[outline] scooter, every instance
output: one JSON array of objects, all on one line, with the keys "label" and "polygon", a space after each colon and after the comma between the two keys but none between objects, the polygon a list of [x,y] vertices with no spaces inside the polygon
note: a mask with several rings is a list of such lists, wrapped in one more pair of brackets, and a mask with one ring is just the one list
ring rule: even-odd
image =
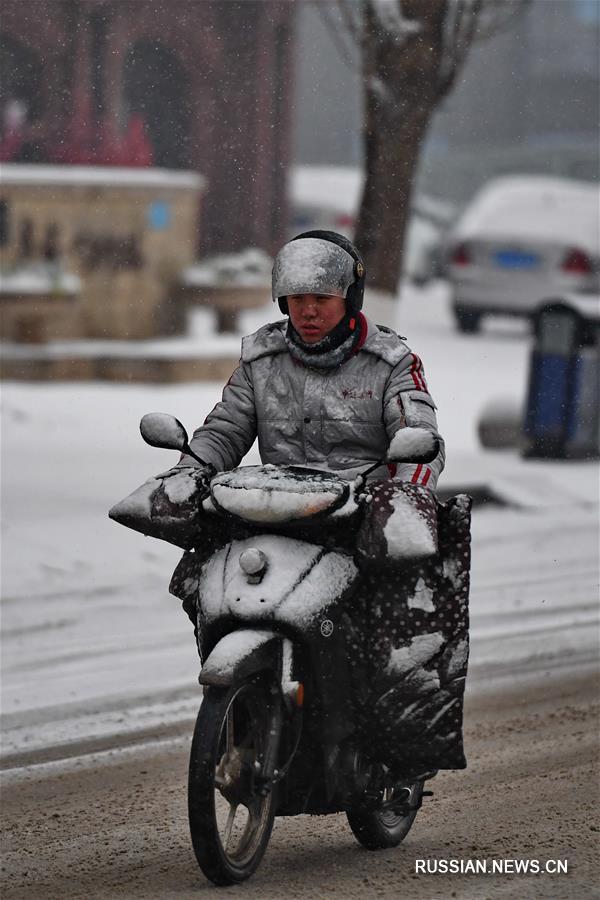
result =
[{"label": "scooter", "polygon": [[[354,658],[360,636],[352,622],[352,610],[362,582],[355,558],[356,531],[369,503],[368,474],[381,464],[380,460],[351,483],[326,471],[290,466],[249,466],[213,475],[209,496],[202,501],[201,527],[175,572],[170,589],[194,616],[202,666],[199,678],[204,693],[194,732],[189,767],[188,801],[191,838],[199,867],[216,886],[243,882],[256,870],[267,848],[275,816],[344,813],[357,840],[369,850],[395,847],[406,837],[423,802],[425,781],[436,771],[417,772],[406,778],[366,755],[361,737],[361,671]],[[404,428],[395,436],[385,461],[429,462],[437,453],[436,439],[423,429]],[[163,414],[150,414],[142,419],[141,434],[153,446],[176,449],[193,456],[185,429],[178,420]],[[129,525],[116,506],[110,516]],[[209,533],[220,535],[211,545]]]}]

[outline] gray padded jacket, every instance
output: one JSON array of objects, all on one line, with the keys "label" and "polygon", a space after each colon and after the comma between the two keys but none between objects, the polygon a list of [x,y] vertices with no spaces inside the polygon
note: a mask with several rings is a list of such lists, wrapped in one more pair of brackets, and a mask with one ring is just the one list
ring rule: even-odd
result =
[{"label": "gray padded jacket", "polygon": [[[263,464],[300,465],[333,471],[350,480],[362,469],[383,457],[395,432],[406,424],[426,427],[438,436],[434,402],[427,387],[421,361],[393,331],[373,324],[361,315],[363,332],[358,350],[338,368],[318,370],[303,365],[291,356],[285,340],[287,320],[268,324],[243,340],[240,364],[225,387],[220,401],[193,435],[190,446],[199,457],[220,471],[237,467],[257,437]],[[405,464],[395,467],[381,466],[370,478],[395,478],[435,488],[444,464],[444,444],[440,437],[440,453],[430,465]],[[195,465],[194,458],[183,456],[179,465]]]}]

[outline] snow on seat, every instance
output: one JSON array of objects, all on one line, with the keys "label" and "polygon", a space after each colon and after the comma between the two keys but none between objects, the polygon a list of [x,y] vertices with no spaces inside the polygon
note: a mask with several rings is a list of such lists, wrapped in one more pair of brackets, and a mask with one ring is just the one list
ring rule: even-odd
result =
[{"label": "snow on seat", "polygon": [[318,470],[299,467],[282,467],[267,465],[247,467],[222,474],[214,478],[211,484],[211,497],[217,508],[252,523],[264,523],[281,524],[309,517],[339,508],[348,499],[349,485],[335,476]]}]

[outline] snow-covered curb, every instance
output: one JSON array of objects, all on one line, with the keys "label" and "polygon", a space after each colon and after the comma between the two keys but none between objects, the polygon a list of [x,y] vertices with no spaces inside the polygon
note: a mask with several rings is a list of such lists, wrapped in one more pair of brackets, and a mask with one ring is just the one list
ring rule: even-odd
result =
[{"label": "snow-covered curb", "polygon": [[9,163],[3,163],[0,167],[0,182],[6,185],[27,184],[38,186],[84,186],[101,185],[105,186],[118,185],[121,189],[142,187],[184,189],[200,189],[206,186],[206,179],[198,173],[189,171],[185,172],[158,168],[137,168],[65,165],[33,165]]},{"label": "snow-covered curb", "polygon": [[62,271],[54,272],[45,267],[40,268],[18,268],[0,271],[0,294],[36,295],[51,294],[60,294],[75,295],[81,292],[82,284],[81,280],[76,274]]},{"label": "snow-covered curb", "polygon": [[189,337],[159,339],[148,341],[101,341],[97,340],[83,341],[56,341],[44,345],[20,344],[5,342],[0,342],[0,355],[6,359],[12,359],[105,358],[137,358],[141,360],[162,359],[240,358],[240,338],[234,335],[214,335],[210,342],[199,341]]}]

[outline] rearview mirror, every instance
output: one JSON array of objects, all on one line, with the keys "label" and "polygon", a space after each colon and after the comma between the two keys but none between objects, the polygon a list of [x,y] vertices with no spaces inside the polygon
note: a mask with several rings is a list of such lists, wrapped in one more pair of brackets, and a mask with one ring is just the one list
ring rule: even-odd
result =
[{"label": "rearview mirror", "polygon": [[140,432],[145,442],[152,446],[183,451],[188,449],[188,435],[183,425],[178,419],[171,415],[163,413],[150,413],[143,416],[140,422]]},{"label": "rearview mirror", "polygon": [[436,457],[439,451],[439,442],[436,436],[426,429],[418,427],[402,427],[396,433],[391,442],[386,455],[386,462],[423,463],[429,463]]}]

